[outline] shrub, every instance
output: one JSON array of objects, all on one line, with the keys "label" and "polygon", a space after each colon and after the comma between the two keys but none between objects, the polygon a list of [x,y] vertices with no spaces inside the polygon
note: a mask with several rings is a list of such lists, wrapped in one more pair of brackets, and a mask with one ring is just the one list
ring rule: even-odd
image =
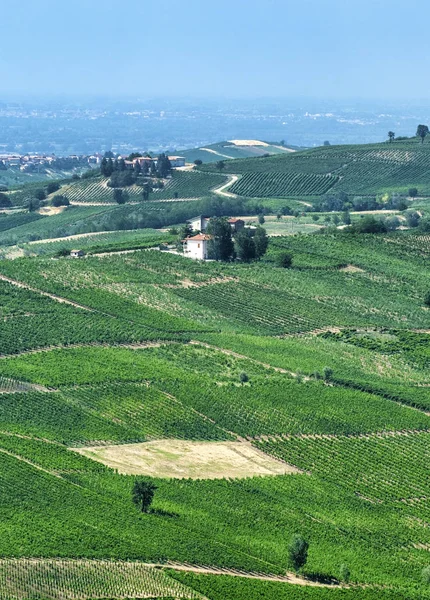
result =
[{"label": "shrub", "polygon": [[276,257],[276,263],[278,267],[285,268],[289,268],[292,266],[293,258],[290,252],[280,252]]},{"label": "shrub", "polygon": [[415,188],[410,188],[408,192],[409,197],[410,197],[414,198],[418,196],[418,189],[414,187]]},{"label": "shrub", "polygon": [[47,185],[46,192],[48,195],[53,193],[59,190],[60,188],[60,187],[59,183],[52,181],[54,182],[49,182]]},{"label": "shrub", "polygon": [[350,571],[347,565],[343,564],[340,566],[339,573],[339,580],[346,584],[349,583],[350,577]]},{"label": "shrub", "polygon": [[68,206],[71,204],[70,203],[67,197],[62,195],[55,195],[52,200],[52,206],[57,207],[64,206]]},{"label": "shrub", "polygon": [[247,373],[243,372],[241,372],[239,378],[241,383],[245,383],[249,381],[249,377],[248,377]]},{"label": "shrub", "polygon": [[323,372],[323,377],[326,381],[330,380],[333,374],[333,370],[329,367],[324,367]]}]

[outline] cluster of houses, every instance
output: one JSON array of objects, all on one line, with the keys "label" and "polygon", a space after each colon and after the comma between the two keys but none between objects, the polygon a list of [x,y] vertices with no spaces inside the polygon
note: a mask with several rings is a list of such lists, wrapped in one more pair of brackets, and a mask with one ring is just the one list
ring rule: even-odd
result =
[{"label": "cluster of houses", "polygon": [[[0,166],[7,169],[12,168],[19,169],[24,172],[29,172],[34,171],[41,167],[45,168],[50,166],[58,157],[54,155],[34,155],[0,154]],[[90,165],[99,165],[105,155],[98,153],[91,155],[71,155],[66,158],[79,164],[86,163]],[[127,168],[133,168],[138,162],[142,168],[145,163],[150,171],[152,164],[156,165],[157,158],[145,157],[140,157],[136,158],[132,161],[127,160],[128,156],[122,155],[118,159],[124,159]],[[172,168],[184,167],[186,163],[185,157],[173,155],[168,157]]]},{"label": "cluster of houses", "polygon": [[[138,164],[142,169],[147,168],[148,171],[150,171],[153,165],[156,166],[157,162],[157,158],[147,157],[148,156],[135,158],[132,160],[127,160],[127,156],[119,156],[118,159],[123,159],[127,169],[132,169]],[[169,155],[168,157],[170,164],[172,168],[184,167],[186,165],[186,161],[185,157],[173,155]]]},{"label": "cluster of houses", "polygon": [[[184,255],[190,258],[201,260],[206,260],[208,257],[208,243],[211,239],[211,235],[207,234],[206,231],[211,217],[201,215],[187,221],[190,225],[193,231],[198,233],[183,240],[183,247]],[[231,227],[233,233],[237,233],[245,228],[245,223],[242,219],[234,218],[230,218],[228,221]]]}]

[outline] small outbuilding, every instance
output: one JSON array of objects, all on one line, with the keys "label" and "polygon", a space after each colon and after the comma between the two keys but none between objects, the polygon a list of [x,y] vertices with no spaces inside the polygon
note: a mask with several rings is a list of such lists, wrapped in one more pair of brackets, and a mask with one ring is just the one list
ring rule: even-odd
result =
[{"label": "small outbuilding", "polygon": [[240,231],[245,227],[245,223],[242,219],[234,218],[229,218],[228,221],[231,227],[233,233],[236,233]]},{"label": "small outbuilding", "polygon": [[83,250],[79,249],[74,249],[70,251],[70,257],[73,258],[80,258],[85,256],[85,254]]}]

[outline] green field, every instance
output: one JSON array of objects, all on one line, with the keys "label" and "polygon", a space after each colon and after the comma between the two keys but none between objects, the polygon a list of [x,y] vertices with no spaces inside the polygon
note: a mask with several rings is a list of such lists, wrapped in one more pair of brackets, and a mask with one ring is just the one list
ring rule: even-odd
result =
[{"label": "green field", "polygon": [[[111,205],[103,179],[81,180],[68,184],[67,195],[79,204],[52,216],[17,211],[0,216],[0,600],[80,600],[140,598],[222,600],[378,600],[430,600],[430,588],[421,575],[429,559],[430,313],[424,298],[429,291],[430,235],[410,229],[378,234],[360,234],[319,228],[337,213],[320,213],[318,223],[308,215],[275,217],[285,204],[297,209],[328,191],[362,185],[371,193],[415,184],[424,197],[427,146],[397,143],[355,147],[330,147],[263,158],[225,159],[225,172],[242,174],[231,190],[245,198],[219,194],[200,199],[227,178],[204,164],[201,171],[181,172],[145,203],[136,196],[123,206]],[[271,236],[266,255],[258,262],[198,262],[158,246],[177,242],[178,235],[165,229],[200,213],[237,215],[254,224],[263,207],[272,211],[265,224]],[[145,474],[157,487],[150,512],[140,512],[131,500],[135,474]],[[297,534],[309,541],[308,561],[296,575],[289,557],[290,538]],[[86,257],[75,261],[59,251],[84,248]],[[292,255],[291,268],[278,267],[280,252]],[[427,199],[416,200],[427,215]],[[346,566],[350,573],[350,583],[342,581]]]}]

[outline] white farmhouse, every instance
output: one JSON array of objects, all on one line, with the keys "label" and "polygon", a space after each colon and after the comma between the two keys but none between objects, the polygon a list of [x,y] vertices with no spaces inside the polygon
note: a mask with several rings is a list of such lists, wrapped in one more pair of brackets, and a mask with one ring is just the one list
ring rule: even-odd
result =
[{"label": "white farmhouse", "polygon": [[200,232],[204,233],[206,231],[210,218],[207,216],[200,215],[187,221],[191,226],[192,230],[196,232]]},{"label": "white farmhouse", "polygon": [[194,236],[183,240],[184,248],[184,255],[187,257],[200,260],[204,260],[208,258],[208,241],[213,237],[206,234],[198,234]]}]

